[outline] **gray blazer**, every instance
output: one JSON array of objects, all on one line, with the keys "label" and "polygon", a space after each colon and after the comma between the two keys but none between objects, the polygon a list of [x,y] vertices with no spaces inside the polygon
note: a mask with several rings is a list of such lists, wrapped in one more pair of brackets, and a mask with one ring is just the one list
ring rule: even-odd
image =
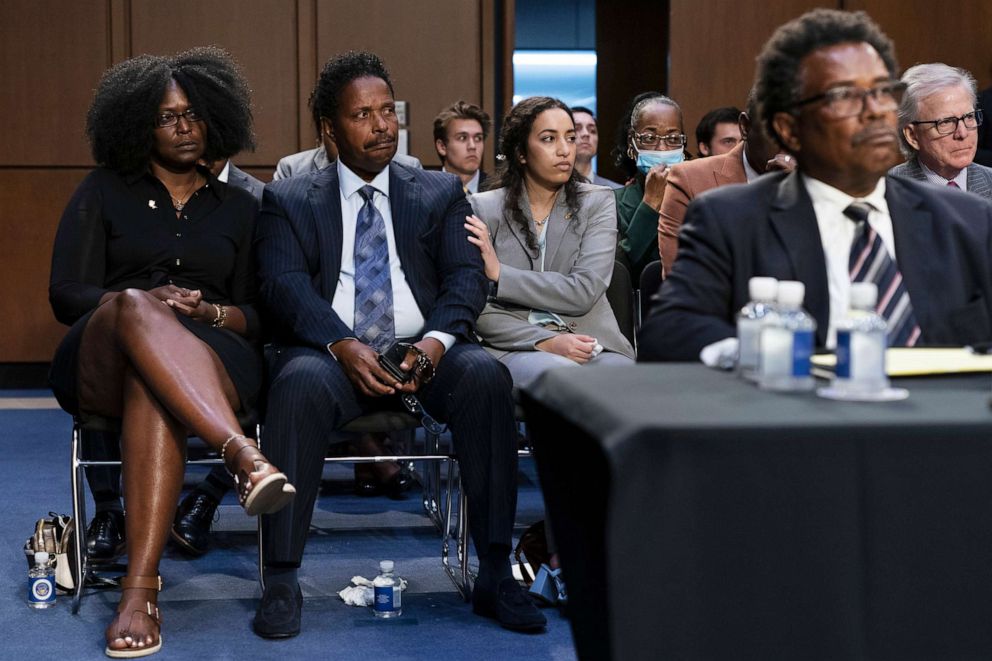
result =
[{"label": "gray blazer", "polygon": [[252,194],[260,204],[264,187],[264,183],[256,178],[243,171],[232,163],[229,163],[228,182],[229,184],[243,189]]},{"label": "gray blazer", "polygon": [[[615,197],[610,189],[589,184],[579,184],[578,193],[579,211],[573,216],[568,210],[563,195],[559,196],[547,225],[545,272],[540,272],[540,251],[528,247],[522,228],[503,219],[505,188],[472,195],[469,199],[476,214],[487,224],[501,267],[496,297],[487,304],[477,321],[477,332],[484,346],[497,358],[510,351],[534,351],[536,343],[555,336],[557,332],[528,323],[528,316],[532,309],[549,311],[558,314],[573,332],[594,336],[605,349],[634,359],[634,351],[620,330],[605,293],[613,273],[617,236]],[[536,231],[525,192],[520,204],[532,231]]]},{"label": "gray blazer", "polygon": [[[987,167],[973,162],[967,168],[967,192],[976,194],[992,201],[992,168]],[[889,171],[890,175],[907,177],[925,182],[929,182],[915,155],[906,162],[896,166]]]},{"label": "gray blazer", "polygon": [[[280,159],[273,175],[273,180],[279,180],[302,174],[325,169],[330,164],[323,146],[292,154]],[[422,169],[422,164],[416,157],[396,153],[392,161],[414,168]]]}]

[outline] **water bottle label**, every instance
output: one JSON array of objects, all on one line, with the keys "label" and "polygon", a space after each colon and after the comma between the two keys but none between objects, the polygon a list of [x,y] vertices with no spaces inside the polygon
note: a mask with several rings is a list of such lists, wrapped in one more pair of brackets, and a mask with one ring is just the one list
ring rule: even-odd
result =
[{"label": "water bottle label", "polygon": [[396,594],[393,586],[374,586],[374,610],[381,612],[390,612],[395,610],[399,607],[394,601]]},{"label": "water bottle label", "polygon": [[850,331],[837,331],[836,364],[835,373],[837,378],[848,379],[851,377],[851,337],[852,335]]},{"label": "water bottle label", "polygon": [[739,352],[739,366],[743,369],[755,369],[758,365],[760,321],[742,320],[738,322]]},{"label": "water bottle label", "polygon": [[813,352],[814,340],[814,336],[812,331],[796,331],[793,333],[792,354],[792,375],[798,377],[808,376],[810,373],[811,357]]},{"label": "water bottle label", "polygon": [[31,577],[29,580],[29,602],[34,603],[50,603],[55,601],[56,595],[53,579],[50,577]]}]

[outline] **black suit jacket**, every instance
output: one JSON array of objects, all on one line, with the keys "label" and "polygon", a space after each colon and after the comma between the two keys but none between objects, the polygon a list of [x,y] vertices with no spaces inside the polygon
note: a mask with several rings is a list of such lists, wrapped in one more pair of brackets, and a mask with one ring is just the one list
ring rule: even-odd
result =
[{"label": "black suit jacket", "polygon": [[[734,315],[748,300],[747,283],[752,276],[771,276],[783,280],[799,280],[806,284],[805,308],[817,319],[817,345],[824,346],[829,320],[829,296],[825,260],[812,203],[798,173],[767,175],[750,184],[728,186],[711,191],[691,202],[681,235],[678,260],[660,292],[661,299],[640,332],[639,360],[698,360],[699,351],[708,344],[736,334]],[[920,344],[963,344],[992,340],[992,204],[981,197],[892,176],[886,178],[886,198],[893,224],[897,259],[922,333]]]},{"label": "black suit jacket", "polygon": [[982,91],[978,97],[978,107],[984,110],[984,122],[978,129],[978,146],[976,155],[974,161],[982,165],[992,167],[992,87]]},{"label": "black suit jacket", "polygon": [[[256,247],[260,281],[260,297],[276,342],[324,349],[327,344],[355,334],[331,308],[340,273],[342,246],[342,216],[337,168],[331,168],[274,182],[265,187],[261,214],[256,233]],[[405,167],[394,162],[390,164],[390,201],[396,248],[412,293],[425,320],[424,331],[441,331],[473,342],[475,321],[486,303],[488,288],[479,249],[468,241],[464,221],[472,212],[457,176]]]}]

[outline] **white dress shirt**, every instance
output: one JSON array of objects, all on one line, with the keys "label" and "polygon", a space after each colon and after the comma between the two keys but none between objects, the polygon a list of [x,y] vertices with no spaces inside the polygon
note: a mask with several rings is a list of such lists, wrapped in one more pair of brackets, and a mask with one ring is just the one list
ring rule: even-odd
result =
[{"label": "white dress shirt", "polygon": [[762,174],[755,170],[748,160],[744,150],[742,150],[741,155],[747,183],[750,183],[760,176]]},{"label": "white dress shirt", "polygon": [[854,201],[865,201],[873,207],[867,221],[880,237],[890,257],[896,261],[892,221],[885,198],[885,177],[880,178],[874,190],[865,198],[855,198],[821,181],[802,175],[802,181],[812,201],[825,257],[829,295],[829,308],[830,312],[826,347],[835,348],[837,324],[846,317],[849,305],[850,280],[849,265],[850,253],[855,234],[855,223],[842,212]]},{"label": "white dress shirt", "polygon": [[923,173],[928,181],[935,184],[946,188],[951,180],[962,190],[967,191],[967,168],[961,169],[954,178],[949,180],[931,170],[921,161],[917,159]]},{"label": "white dress shirt", "polygon": [[217,176],[217,180],[227,184],[230,171],[230,161],[229,159],[225,161],[224,167],[221,171]]},{"label": "white dress shirt", "polygon": [[[385,168],[370,182],[365,182],[338,159],[336,163],[339,183],[342,218],[342,249],[340,273],[332,307],[345,325],[354,329],[355,276],[354,246],[358,214],[365,202],[358,190],[369,184],[376,189],[373,199],[373,204],[382,216],[385,224],[393,298],[395,338],[410,338],[419,336],[424,330],[425,320],[418,307],[404,273],[397,250],[389,199],[389,165]],[[423,336],[435,338],[443,344],[446,352],[455,342],[455,336],[438,331],[429,331]]]}]

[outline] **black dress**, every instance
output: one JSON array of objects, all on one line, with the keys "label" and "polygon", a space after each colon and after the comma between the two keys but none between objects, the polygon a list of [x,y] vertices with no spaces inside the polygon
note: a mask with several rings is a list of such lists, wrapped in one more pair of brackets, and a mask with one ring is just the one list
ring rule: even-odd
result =
[{"label": "black dress", "polygon": [[248,193],[218,181],[206,169],[199,169],[208,182],[194,193],[177,219],[167,188],[149,172],[126,176],[101,168],[90,173],[75,192],[61,218],[54,244],[49,296],[56,319],[72,327],[58,348],[51,367],[50,381],[54,394],[65,411],[78,415],[77,360],[83,330],[104,293],[132,288],[147,290],[169,284],[201,291],[206,302],[239,307],[247,321],[247,337],[224,328],[215,328],[176,313],[178,320],[218,355],[237,390],[243,409],[252,409],[262,385],[262,363],[258,345],[259,321],[253,305],[256,279],[251,245],[258,211],[256,200]]}]

